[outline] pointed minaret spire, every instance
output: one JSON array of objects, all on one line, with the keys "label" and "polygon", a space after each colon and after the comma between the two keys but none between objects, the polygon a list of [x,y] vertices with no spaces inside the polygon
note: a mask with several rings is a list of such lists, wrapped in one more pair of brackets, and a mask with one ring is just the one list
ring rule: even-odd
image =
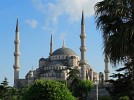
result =
[{"label": "pointed minaret spire", "polygon": [[80,65],[81,67],[81,78],[84,80],[86,80],[86,49],[85,42],[86,36],[85,31],[84,18],[84,13],[82,10],[82,14],[81,25],[81,35],[80,33],[81,45],[80,49],[81,55]]},{"label": "pointed minaret spire", "polygon": [[62,48],[66,48],[65,44],[65,40],[63,40],[63,43]]},{"label": "pointed minaret spire", "polygon": [[32,72],[33,70],[33,64],[32,66]]},{"label": "pointed minaret spire", "polygon": [[82,15],[81,22],[81,34],[85,34],[85,29],[84,16],[84,11],[82,11]]},{"label": "pointed minaret spire", "polygon": [[17,16],[16,27],[16,32],[19,32],[19,27],[18,22],[18,18]]},{"label": "pointed minaret spire", "polygon": [[51,33],[50,45],[50,52],[49,54],[50,56],[53,52],[53,38]]},{"label": "pointed minaret spire", "polygon": [[15,59],[13,67],[14,69],[14,87],[18,88],[18,82],[19,76],[20,62],[20,36],[18,23],[18,19],[17,17],[16,27],[15,34],[16,32],[15,36],[16,34],[15,38],[15,42],[14,40],[15,46],[15,50],[14,55]]},{"label": "pointed minaret spire", "polygon": [[82,10],[82,14],[81,25],[84,25],[84,12]]}]

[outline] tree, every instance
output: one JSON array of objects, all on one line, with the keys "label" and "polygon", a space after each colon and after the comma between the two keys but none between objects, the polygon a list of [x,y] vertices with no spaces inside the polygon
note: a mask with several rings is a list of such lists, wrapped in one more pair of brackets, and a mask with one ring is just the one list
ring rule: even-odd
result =
[{"label": "tree", "polygon": [[134,4],[133,0],[104,0],[102,1],[97,3],[95,6],[97,26],[101,29],[103,33],[104,47],[104,51],[109,57],[112,63],[118,63],[118,61],[124,61],[129,56],[134,56],[133,52],[134,50],[134,28],[133,30],[134,24]]},{"label": "tree", "polygon": [[[110,62],[115,65],[116,65],[120,62],[122,62],[131,61],[132,66],[132,70],[131,70],[133,78],[132,82],[133,86],[134,86],[134,49],[134,4],[133,0],[104,0],[102,1],[97,3],[95,6],[96,17],[97,27],[101,29],[102,31],[103,39],[104,43],[104,53],[110,58]],[[134,87],[133,88],[133,93],[134,91]]]},{"label": "tree", "polygon": [[87,100],[88,93],[90,92],[93,86],[93,85],[92,81],[88,80],[81,80],[79,84],[78,82],[78,87],[76,88],[78,88],[80,93],[79,93],[81,97],[81,99],[79,100]]},{"label": "tree", "polygon": [[80,73],[79,70],[74,68],[75,69],[70,69],[70,72],[67,74],[69,74],[68,81],[68,87],[72,93],[73,95],[74,96],[80,100],[86,100],[88,93],[88,91],[89,93],[92,87],[93,87],[93,83],[89,80],[81,80],[79,76]]},{"label": "tree", "polygon": [[125,95],[131,96],[130,93],[131,85],[129,77],[126,76],[122,74],[118,73],[116,74],[115,74],[112,76],[118,79],[114,80],[112,79],[108,82],[112,83],[112,86],[110,87],[112,87],[109,92],[113,98],[114,99],[116,100],[117,99],[121,96],[127,96]]},{"label": "tree", "polygon": [[22,93],[20,92],[21,91],[13,87],[9,86],[8,85],[9,81],[8,83],[7,78],[4,78],[4,81],[1,83],[0,88],[0,100],[22,100],[21,97]]},{"label": "tree", "polygon": [[74,68],[75,69],[70,69],[70,72],[68,73],[69,75],[68,80],[79,79],[81,77],[77,76],[80,74],[79,70]]},{"label": "tree", "polygon": [[8,88],[8,82],[6,77],[5,77],[3,82],[1,84],[4,88]]},{"label": "tree", "polygon": [[19,92],[19,90],[13,87],[11,87],[9,88],[10,100],[21,100]]},{"label": "tree", "polygon": [[75,99],[72,95],[70,91],[69,91],[65,85],[66,84],[63,84],[60,82],[52,80],[39,80],[35,81],[28,89],[27,88],[22,98],[24,99],[22,100],[75,100]]},{"label": "tree", "polygon": [[93,86],[93,83],[89,80],[83,80],[76,78],[75,79],[74,78],[70,84],[69,83],[69,88],[72,93],[75,97],[79,98],[79,100],[86,100],[88,95],[88,94]]},{"label": "tree", "polygon": [[31,84],[27,84],[27,85],[20,89],[19,92],[21,96],[24,96],[26,92],[27,93],[28,92],[31,86]]},{"label": "tree", "polygon": [[131,81],[132,75],[132,73],[130,73],[131,67],[127,66],[128,64],[129,63],[125,64],[125,67],[117,69],[115,74],[114,72],[113,75],[109,76],[113,78],[108,81],[111,85],[109,86],[111,87],[106,87],[107,91],[109,91],[110,94],[113,98],[115,100],[120,99],[118,98],[122,96],[126,96],[126,95],[130,97],[133,97],[131,96],[132,94],[130,92],[132,88],[132,83],[131,85],[132,81],[131,83],[132,79]]},{"label": "tree", "polygon": [[7,78],[4,78],[4,81],[1,83],[0,88],[0,98],[3,100],[9,100],[9,88]]},{"label": "tree", "polygon": [[8,86],[8,82],[6,77],[2,83],[1,82],[0,89],[0,99],[3,100],[21,100],[17,98],[18,96],[18,90],[15,88]]}]

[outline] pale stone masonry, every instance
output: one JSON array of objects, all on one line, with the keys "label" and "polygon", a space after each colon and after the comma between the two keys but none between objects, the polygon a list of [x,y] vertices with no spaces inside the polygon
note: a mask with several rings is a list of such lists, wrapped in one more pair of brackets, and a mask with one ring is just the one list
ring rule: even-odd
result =
[{"label": "pale stone masonry", "polygon": [[86,48],[85,44],[86,36],[85,30],[84,19],[84,15],[82,11],[81,27],[81,35],[80,33],[81,45],[80,49],[81,55],[80,65],[81,67],[81,78],[84,80],[86,80],[86,63],[87,65],[86,60]]},{"label": "pale stone masonry", "polygon": [[20,64],[20,36],[18,23],[18,19],[17,17],[16,28],[15,34],[16,34],[14,43],[15,45],[15,49],[14,56],[15,58],[13,67],[14,69],[14,87],[18,88],[17,87],[17,83],[19,82],[17,82],[19,78],[19,74]]}]

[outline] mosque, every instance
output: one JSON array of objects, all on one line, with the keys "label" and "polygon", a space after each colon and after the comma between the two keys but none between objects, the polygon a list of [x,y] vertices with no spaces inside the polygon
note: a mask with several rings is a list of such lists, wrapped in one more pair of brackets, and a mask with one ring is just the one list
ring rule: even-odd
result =
[{"label": "mosque", "polygon": [[[19,87],[23,87],[24,85],[29,84],[40,78],[44,79],[61,80],[66,80],[69,75],[68,74],[70,70],[71,69],[75,69],[79,70],[80,74],[78,76],[82,78],[80,79],[87,80],[91,80],[94,82],[98,79],[100,84],[103,84],[104,80],[104,76],[102,72],[99,73],[99,75],[95,72],[93,68],[89,65],[86,59],[86,43],[85,45],[86,37],[84,19],[84,14],[82,11],[81,26],[81,32],[80,37],[81,43],[80,50],[81,54],[80,58],[72,49],[66,47],[64,41],[62,47],[54,51],[53,50],[53,37],[51,34],[50,43],[50,50],[49,57],[47,58],[43,58],[43,57],[39,59],[39,65],[37,69],[33,70],[33,69],[29,71],[26,75],[24,79],[20,79],[19,77],[20,61],[20,35],[18,22],[18,18],[17,18],[15,35],[15,39],[14,44],[15,44],[14,61],[14,66],[13,64],[14,72],[14,87],[19,88]],[[108,61],[109,60],[105,59],[105,80],[109,80],[109,70]]]}]

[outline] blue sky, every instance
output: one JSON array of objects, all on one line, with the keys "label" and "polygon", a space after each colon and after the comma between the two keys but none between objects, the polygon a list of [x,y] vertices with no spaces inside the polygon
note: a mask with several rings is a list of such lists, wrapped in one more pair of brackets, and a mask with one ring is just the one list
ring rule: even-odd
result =
[{"label": "blue sky", "polygon": [[[14,69],[13,71],[14,57],[13,55],[14,51],[15,27],[16,23],[16,19],[17,15],[19,19],[20,37],[21,42],[20,49],[21,54],[20,57],[20,62],[21,66],[20,71],[20,78],[24,78],[26,74],[32,67],[32,65],[35,70],[38,66],[39,58],[43,57],[48,58],[49,54],[50,34],[54,34],[53,35],[54,50],[55,50],[61,47],[63,39],[65,39],[66,47],[70,48],[76,52],[76,54],[80,55],[80,50],[79,52],[80,44],[80,37],[79,39],[80,31],[81,12],[83,8],[84,10],[85,17],[86,35],[87,35],[86,39],[87,53],[86,57],[88,62],[96,72],[104,72],[104,63],[103,46],[101,33],[100,31],[96,29],[96,25],[94,17],[94,8],[93,8],[96,2],[101,1],[99,0],[1,0],[0,3],[0,82],[4,81],[4,77],[7,77],[10,85],[13,85]],[[113,70],[112,67],[111,70]]]}]

